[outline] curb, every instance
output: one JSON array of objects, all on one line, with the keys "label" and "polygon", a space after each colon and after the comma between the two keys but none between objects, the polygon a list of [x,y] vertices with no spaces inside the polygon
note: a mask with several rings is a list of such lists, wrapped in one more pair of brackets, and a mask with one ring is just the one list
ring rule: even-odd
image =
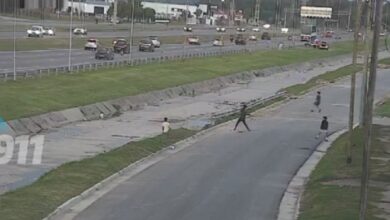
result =
[{"label": "curb", "polygon": [[[212,134],[212,132],[237,119],[234,119],[211,127],[201,131],[192,136],[160,150],[131,164],[125,168],[117,172],[86,190],[79,195],[72,198],[64,203],[42,220],[53,220],[62,217],[61,219],[72,219],[69,215],[71,216],[79,213],[72,213],[72,211],[83,210],[105,194],[126,180],[140,173],[171,155],[181,151],[192,145],[202,139]],[[282,94],[278,94],[252,104],[251,107],[262,104],[268,101],[284,96],[283,92]],[[83,201],[87,201],[82,210],[78,209],[75,207],[83,202]],[[236,110],[228,113],[233,114],[240,111]],[[268,105],[261,109],[263,110],[267,109]]]},{"label": "curb", "polygon": [[283,196],[280,204],[278,213],[277,220],[294,220],[298,219],[300,206],[300,202],[305,189],[305,186],[307,183],[311,174],[326,153],[328,149],[332,146],[333,142],[346,132],[349,130],[347,129],[342,129],[328,137],[329,141],[327,142],[323,142],[314,150],[312,154],[301,167],[297,172],[290,182]]}]

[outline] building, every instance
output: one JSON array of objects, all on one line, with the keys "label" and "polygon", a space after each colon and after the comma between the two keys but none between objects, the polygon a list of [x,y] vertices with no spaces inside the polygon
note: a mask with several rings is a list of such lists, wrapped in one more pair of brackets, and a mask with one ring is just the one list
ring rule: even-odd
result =
[{"label": "building", "polygon": [[7,12],[9,13],[14,11],[16,5],[16,9],[29,10],[33,10],[42,9],[55,10],[59,8],[63,8],[64,4],[64,0],[0,0],[0,12]]},{"label": "building", "polygon": [[94,15],[105,15],[109,9],[114,0],[74,0],[72,4],[72,0],[63,0],[64,2],[64,6],[61,11],[69,11],[71,10],[73,4],[73,12],[78,13],[82,13]]},{"label": "building", "polygon": [[202,4],[198,6],[194,4],[180,4],[166,3],[156,2],[142,1],[141,4],[144,8],[152,8],[156,13],[156,17],[167,18],[169,19],[176,18],[180,17],[183,13],[183,12],[188,11],[191,16],[195,17],[196,13],[196,12],[199,8],[202,12],[202,16],[207,14],[208,10],[208,6]]}]

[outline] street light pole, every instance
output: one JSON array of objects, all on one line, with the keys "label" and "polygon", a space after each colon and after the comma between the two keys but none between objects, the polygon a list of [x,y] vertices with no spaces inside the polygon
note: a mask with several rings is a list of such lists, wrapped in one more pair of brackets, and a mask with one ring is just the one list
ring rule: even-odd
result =
[{"label": "street light pole", "polygon": [[73,19],[73,0],[71,0],[71,4],[70,17],[69,36],[69,49],[68,66],[68,71],[71,72],[71,67],[72,63],[71,59],[72,55],[72,35]]},{"label": "street light pole", "polygon": [[375,21],[373,38],[372,43],[371,59],[370,72],[368,84],[367,97],[367,102],[365,114],[364,118],[365,120],[363,132],[364,132],[363,166],[362,169],[360,207],[359,220],[365,220],[366,218],[369,181],[370,152],[372,135],[372,119],[374,99],[375,92],[376,80],[378,57],[379,37],[381,30],[382,6],[383,0],[376,0],[375,11]]},{"label": "street light pole", "polygon": [[13,80],[16,81],[16,32],[15,34],[16,30],[16,11],[17,3],[20,1],[16,1],[14,4],[14,14],[13,31]]},{"label": "street light pole", "polygon": [[131,21],[130,34],[129,51],[128,63],[131,64],[132,58],[132,53],[133,49],[132,51],[133,44],[134,28],[134,20],[135,4],[135,0],[132,0],[132,4]]}]

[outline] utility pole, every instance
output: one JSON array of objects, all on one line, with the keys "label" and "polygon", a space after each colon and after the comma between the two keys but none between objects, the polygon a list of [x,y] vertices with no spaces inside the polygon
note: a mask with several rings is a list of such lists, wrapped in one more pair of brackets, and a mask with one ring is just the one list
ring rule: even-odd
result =
[{"label": "utility pole", "polygon": [[117,12],[118,4],[118,0],[114,0],[114,3],[113,16],[112,20],[113,22],[114,27],[117,23]]},{"label": "utility pole", "polygon": [[135,15],[134,17],[135,7],[135,0],[132,0],[132,5],[131,18],[130,29],[130,33],[129,50],[128,63],[131,64],[132,60],[132,51],[133,45],[134,29],[134,21]]},{"label": "utility pole", "polygon": [[261,0],[256,0],[255,11],[255,22],[258,26],[260,22],[260,14],[261,4]]},{"label": "utility pole", "polygon": [[16,32],[15,34],[16,30],[16,13],[17,3],[19,3],[19,0],[15,2],[14,3],[14,13],[13,30],[13,80],[16,81]]},{"label": "utility pole", "polygon": [[73,20],[73,0],[71,0],[71,4],[70,17],[69,36],[69,46],[68,67],[68,71],[71,72],[72,70],[72,66],[71,68],[72,63],[71,59],[72,55],[72,36]]},{"label": "utility pole", "polygon": [[[353,130],[354,121],[355,101],[356,77],[356,73],[352,73],[351,76],[351,83],[350,100],[350,104],[349,109],[350,107],[349,118],[349,124],[348,141],[346,145],[347,157],[346,163],[349,164],[352,162],[352,152],[353,134],[352,136]],[[357,9],[356,13],[355,22],[354,41],[353,50],[352,61],[352,65],[356,65],[357,63],[358,48],[359,40],[360,23],[361,17],[360,19],[361,9],[361,0],[356,0],[356,9]]]},{"label": "utility pole", "polygon": [[363,162],[361,184],[360,210],[359,219],[364,220],[366,219],[368,191],[369,183],[369,173],[370,157],[370,153],[372,134],[372,119],[374,99],[375,92],[376,80],[378,58],[379,36],[381,31],[382,9],[383,4],[383,0],[376,0],[375,11],[374,15],[375,19],[374,24],[374,31],[372,45],[370,71],[367,94],[367,102],[366,109],[364,117],[365,125],[363,130],[364,132],[364,137]]}]

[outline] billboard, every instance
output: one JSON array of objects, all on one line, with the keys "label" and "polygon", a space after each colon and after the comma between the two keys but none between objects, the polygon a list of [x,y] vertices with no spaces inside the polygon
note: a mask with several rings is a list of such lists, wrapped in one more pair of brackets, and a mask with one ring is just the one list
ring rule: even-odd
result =
[{"label": "billboard", "polygon": [[332,8],[326,7],[316,7],[302,6],[301,9],[301,17],[312,18],[319,18],[330,19],[332,16]]}]

